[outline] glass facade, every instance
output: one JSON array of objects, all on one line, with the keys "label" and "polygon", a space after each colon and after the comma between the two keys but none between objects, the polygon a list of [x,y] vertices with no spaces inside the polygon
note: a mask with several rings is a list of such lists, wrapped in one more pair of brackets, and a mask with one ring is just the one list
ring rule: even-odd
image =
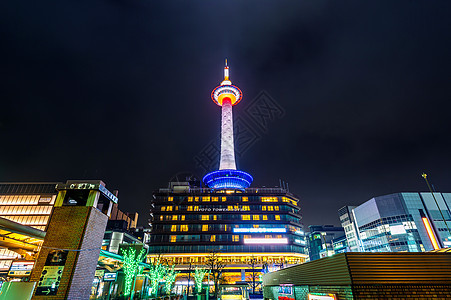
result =
[{"label": "glass facade", "polygon": [[[433,246],[432,239],[436,239],[440,247],[445,248],[451,246],[451,233],[447,227],[451,227],[451,215],[450,211],[451,203],[451,193],[419,193],[412,192],[408,193],[399,193],[376,197],[352,209],[352,213],[355,218],[353,226],[357,228],[357,236],[360,244],[363,251],[376,252],[420,252],[433,250]],[[432,230],[429,234],[425,225],[426,223],[430,224]],[[341,223],[344,224],[344,218]]]}]

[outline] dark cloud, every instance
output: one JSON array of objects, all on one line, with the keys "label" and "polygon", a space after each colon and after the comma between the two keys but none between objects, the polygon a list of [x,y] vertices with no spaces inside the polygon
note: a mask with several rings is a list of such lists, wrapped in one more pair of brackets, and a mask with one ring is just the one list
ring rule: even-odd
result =
[{"label": "dark cloud", "polygon": [[110,189],[120,189],[121,208],[140,211],[142,223],[146,220],[152,190],[166,185],[169,178],[180,171],[196,170],[194,158],[208,142],[219,135],[220,110],[209,99],[210,91],[221,81],[223,58],[229,57],[232,79],[244,92],[243,104],[236,107],[234,114],[244,116],[244,106],[265,89],[285,111],[284,116],[269,124],[268,129],[252,147],[239,158],[239,165],[254,176],[256,185],[275,186],[282,179],[289,182],[291,191],[300,195],[305,224],[338,223],[336,209],[347,204],[358,204],[374,196],[401,191],[426,190],[419,173],[426,170],[437,188],[448,192],[451,143],[449,133],[451,41],[448,37],[451,26],[450,4],[443,2],[426,2],[296,1],[181,1],[164,2],[134,1],[57,1],[50,2],[12,1],[0,3],[1,65],[2,78],[0,120],[0,181],[39,181],[93,178],[103,178]]}]

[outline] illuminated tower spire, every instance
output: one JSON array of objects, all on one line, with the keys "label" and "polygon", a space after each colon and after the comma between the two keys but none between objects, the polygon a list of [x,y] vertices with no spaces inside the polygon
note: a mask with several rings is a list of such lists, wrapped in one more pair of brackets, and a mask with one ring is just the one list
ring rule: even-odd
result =
[{"label": "illuminated tower spire", "polygon": [[211,98],[217,105],[222,107],[221,138],[221,154],[220,158],[219,171],[215,171],[208,174],[203,178],[204,182],[208,187],[218,189],[243,189],[249,187],[253,180],[251,176],[245,172],[236,170],[234,150],[233,127],[233,120],[232,107],[240,102],[242,98],[242,93],[240,89],[232,84],[229,78],[229,69],[226,59],[224,70],[224,79],[219,86],[214,89],[211,94]]}]

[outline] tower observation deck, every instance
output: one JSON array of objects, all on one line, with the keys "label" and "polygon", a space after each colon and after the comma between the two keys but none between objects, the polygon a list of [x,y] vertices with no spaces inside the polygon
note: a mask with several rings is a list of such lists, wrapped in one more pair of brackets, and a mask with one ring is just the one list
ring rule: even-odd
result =
[{"label": "tower observation deck", "polygon": [[219,170],[211,172],[204,176],[203,181],[209,188],[218,189],[244,189],[249,187],[253,180],[251,175],[243,171],[237,170],[236,166],[234,149],[233,126],[233,118],[232,107],[239,103],[242,99],[243,95],[240,89],[232,84],[229,78],[229,69],[226,59],[226,64],[224,68],[224,79],[219,86],[214,89],[211,94],[211,98],[215,104],[222,107],[221,138],[221,149]]}]

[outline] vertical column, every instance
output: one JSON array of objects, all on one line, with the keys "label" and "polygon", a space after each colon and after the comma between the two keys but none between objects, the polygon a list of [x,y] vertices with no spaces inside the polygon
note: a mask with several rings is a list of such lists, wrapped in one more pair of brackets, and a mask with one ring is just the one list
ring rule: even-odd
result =
[{"label": "vertical column", "polygon": [[233,128],[233,123],[232,106],[230,98],[224,98],[222,105],[222,114],[221,137],[221,154],[219,170],[229,169],[236,170],[234,151]]}]

